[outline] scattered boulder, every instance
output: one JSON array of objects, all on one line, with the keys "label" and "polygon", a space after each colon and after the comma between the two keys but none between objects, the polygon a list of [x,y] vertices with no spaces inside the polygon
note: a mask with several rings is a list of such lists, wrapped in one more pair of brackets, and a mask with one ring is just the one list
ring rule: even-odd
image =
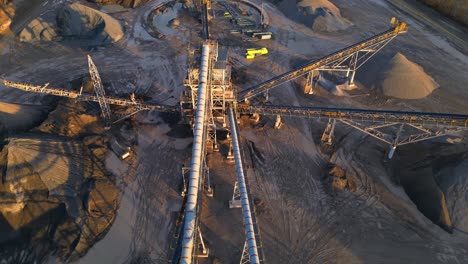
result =
[{"label": "scattered boulder", "polygon": [[41,18],[38,18],[33,20],[20,32],[19,37],[20,41],[26,42],[43,41],[54,41],[58,39],[58,36],[56,28],[54,24],[47,21]]},{"label": "scattered boulder", "polygon": [[98,44],[106,44],[119,41],[124,35],[124,27],[120,22],[109,15],[89,7],[75,3],[64,8],[59,12],[57,17],[58,25],[61,31],[62,36],[65,37],[83,39],[94,41]]},{"label": "scattered boulder", "polygon": [[168,22],[168,27],[172,28],[176,28],[180,26],[180,20],[179,20],[176,18],[173,19]]},{"label": "scattered boulder", "polygon": [[340,167],[335,165],[332,168],[329,172],[329,176],[332,177],[331,180],[331,186],[336,189],[343,190],[347,188],[348,184],[348,179],[347,179],[345,171]]},{"label": "scattered boulder", "polygon": [[342,178],[346,176],[345,172],[342,168],[338,166],[334,166],[329,172],[329,175],[335,177]]},{"label": "scattered boulder", "polygon": [[420,99],[430,95],[433,91],[439,87],[432,77],[427,74],[422,67],[412,62],[400,53],[397,53],[380,73],[379,83],[382,88],[384,95],[402,99]]}]

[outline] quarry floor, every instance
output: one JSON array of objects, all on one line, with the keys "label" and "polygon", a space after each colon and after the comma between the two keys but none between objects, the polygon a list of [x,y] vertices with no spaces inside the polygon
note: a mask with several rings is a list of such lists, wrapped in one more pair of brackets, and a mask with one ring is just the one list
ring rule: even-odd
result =
[{"label": "quarry floor", "polygon": [[[274,119],[263,118],[259,126],[244,125],[241,130],[253,197],[263,202],[257,209],[264,250],[268,263],[468,263],[468,232],[457,228],[457,224],[468,226],[468,217],[451,211],[455,219],[466,222],[455,223],[454,234],[449,234],[424,216],[409,198],[402,187],[392,181],[389,171],[393,165],[384,162],[387,146],[348,127],[337,126],[337,146],[332,156],[322,153],[317,143],[326,125],[325,121],[285,118],[283,129],[273,130]],[[233,67],[246,71],[247,81],[236,85],[242,89],[282,73],[308,59],[321,57],[387,29],[391,17],[396,16],[409,23],[410,31],[396,39],[357,73],[357,84],[367,95],[355,97],[339,97],[320,91],[313,96],[305,95],[292,82],[283,85],[270,92],[270,102],[274,104],[310,105],[417,111],[467,113],[468,81],[466,70],[468,66],[467,35],[466,29],[411,1],[411,11],[398,6],[401,0],[333,0],[334,4],[340,8],[342,15],[353,22],[354,26],[344,32],[318,33],[289,19],[271,3],[264,3],[275,40],[231,46],[226,42]],[[91,53],[104,81],[117,93],[125,91],[129,79],[151,99],[167,104],[177,104],[187,69],[187,48],[188,41],[201,43],[200,37],[188,27],[182,31],[172,30],[164,40],[153,39],[143,28],[141,23],[153,6],[163,2],[158,0],[136,9],[115,15],[127,22],[126,38],[116,44],[87,51],[74,46],[57,43],[18,43],[13,40],[14,34],[29,20],[64,3],[59,1],[49,1],[43,5],[30,5],[13,25],[13,32],[0,38],[0,77],[13,80],[61,87],[87,73],[86,54]],[[167,263],[175,220],[183,202],[179,194],[182,164],[189,163],[191,138],[167,136],[178,127],[154,113],[140,113],[135,118],[135,129],[138,134],[138,144],[130,171],[113,155],[107,159],[108,168],[125,183],[117,218],[110,230],[78,263]],[[227,206],[235,179],[234,166],[225,161],[225,152],[209,154],[212,181],[215,187],[215,197],[203,197],[201,228],[211,253],[209,259],[200,259],[200,263],[238,263],[242,250],[244,237],[240,211]],[[420,100],[400,100],[387,98],[372,90],[370,81],[379,69],[379,62],[389,58],[398,51],[423,67],[441,86],[432,95]],[[10,111],[9,126],[22,128],[36,122],[42,112],[34,110],[43,102],[40,96],[0,87],[0,101],[21,105],[21,111]],[[333,190],[327,183],[330,162],[353,172],[353,180],[359,187],[355,190]],[[243,59],[244,48],[252,45],[265,46],[271,51],[269,55],[253,61]],[[449,137],[458,138],[467,146],[467,132]],[[444,138],[421,146],[437,144],[445,144]],[[432,23],[436,23],[453,33],[449,34]],[[415,15],[414,10],[428,18]],[[52,257],[49,263],[58,263]]]}]

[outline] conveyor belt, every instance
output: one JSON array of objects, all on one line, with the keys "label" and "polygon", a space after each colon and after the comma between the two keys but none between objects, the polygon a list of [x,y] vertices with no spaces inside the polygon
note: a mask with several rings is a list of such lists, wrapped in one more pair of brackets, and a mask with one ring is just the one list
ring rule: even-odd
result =
[{"label": "conveyor belt", "polygon": [[281,84],[299,77],[313,70],[337,61],[353,54],[359,51],[370,47],[380,42],[389,41],[398,35],[407,31],[406,23],[400,21],[395,27],[365,40],[319,59],[311,61],[295,69],[280,75],[269,80],[239,92],[238,97],[239,102],[264,92]]},{"label": "conveyor belt", "polygon": [[268,105],[266,106],[253,106],[245,104],[237,104],[237,111],[241,114],[249,114],[276,115],[297,117],[346,119],[364,122],[385,123],[392,123],[394,122],[418,125],[441,126],[459,128],[468,128],[468,115],[437,113],[413,112],[388,111],[382,110],[351,109],[341,108],[311,107],[277,106]]},{"label": "conveyor belt", "polygon": [[185,205],[182,245],[180,264],[191,264],[194,256],[194,249],[196,245],[196,231],[198,227],[198,219],[200,190],[202,185],[202,180],[203,176],[202,172],[204,156],[205,156],[204,150],[206,145],[206,111],[211,110],[207,108],[208,95],[208,75],[210,60],[210,44],[204,43],[202,50],[202,57],[200,66],[199,85],[197,93],[197,104],[196,113],[194,121],[194,138],[192,148],[192,154],[187,192],[187,201]]},{"label": "conveyor belt", "polygon": [[[86,101],[99,102],[98,97],[91,94],[81,94],[76,91],[62,89],[45,86],[32,85],[4,80],[2,80],[3,85],[14,88],[30,92],[40,93],[63,97],[67,97],[81,101]],[[143,103],[135,102],[129,99],[118,98],[116,97],[104,96],[104,101],[108,104],[124,106],[132,106],[142,110],[152,110],[164,112],[178,112],[179,108],[175,106],[164,105],[147,102]]]},{"label": "conveyor belt", "polygon": [[202,8],[202,20],[203,32],[203,36],[204,40],[209,40],[210,38],[209,27],[208,10],[207,4],[205,3]]},{"label": "conveyor belt", "polygon": [[228,110],[228,115],[230,124],[232,144],[237,177],[241,198],[242,215],[243,215],[246,240],[248,247],[249,259],[251,264],[259,264],[261,257],[258,248],[259,243],[255,230],[257,225],[256,220],[254,206],[250,192],[244,163],[242,159],[242,152],[240,142],[240,136],[235,113],[230,107]]}]

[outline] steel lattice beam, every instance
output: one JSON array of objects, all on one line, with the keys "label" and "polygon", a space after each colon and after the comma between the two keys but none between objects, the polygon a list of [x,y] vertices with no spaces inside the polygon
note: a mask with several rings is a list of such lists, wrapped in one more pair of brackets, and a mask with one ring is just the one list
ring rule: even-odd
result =
[{"label": "steel lattice beam", "polygon": [[112,114],[109,106],[104,98],[105,98],[105,91],[98,71],[90,55],[87,55],[89,68],[89,73],[90,73],[93,84],[97,99],[101,109],[103,117],[107,120],[110,120]]},{"label": "steel lattice beam", "polygon": [[300,117],[314,118],[318,119],[322,118],[326,119],[333,118],[339,120],[351,120],[359,122],[368,122],[376,124],[399,123],[411,124],[421,126],[436,126],[452,128],[468,128],[468,115],[437,113],[413,112],[390,111],[380,110],[353,109],[339,108],[313,107],[278,106],[268,105],[255,106],[244,104],[238,104],[237,109],[240,114],[256,114],[276,116],[279,115],[283,116]]},{"label": "steel lattice beam", "polygon": [[[30,92],[39,93],[63,97],[71,98],[80,101],[84,101],[99,102],[99,98],[96,96],[91,94],[81,93],[74,91],[58,88],[49,87],[48,84],[42,86],[16,82],[6,80],[2,80],[3,85],[14,88]],[[148,102],[142,103],[129,99],[120,98],[114,97],[106,96],[101,98],[106,102],[106,104],[122,106],[132,106],[140,110],[151,110],[165,112],[178,112],[179,108],[178,107],[159,104]]]},{"label": "steel lattice beam", "polygon": [[398,22],[390,29],[372,37],[353,45],[319,59],[311,61],[293,70],[280,75],[262,83],[241,91],[238,95],[238,100],[239,102],[257,95],[277,86],[286,82],[294,79],[325,66],[336,65],[336,63],[347,59],[351,56],[361,51],[367,52],[371,51],[371,48],[381,44],[384,46],[390,41],[400,34],[407,32],[407,25],[403,22]]}]

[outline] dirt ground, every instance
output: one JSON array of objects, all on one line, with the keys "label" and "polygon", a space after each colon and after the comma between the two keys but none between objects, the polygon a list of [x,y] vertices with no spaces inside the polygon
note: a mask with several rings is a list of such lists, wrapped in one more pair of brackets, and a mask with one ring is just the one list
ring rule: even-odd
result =
[{"label": "dirt ground", "polygon": [[[241,131],[252,195],[261,202],[257,209],[264,252],[268,263],[468,263],[467,196],[465,187],[457,190],[457,196],[449,196],[453,186],[467,186],[468,176],[463,169],[451,170],[454,180],[441,185],[448,201],[454,227],[453,233],[448,233],[421,213],[391,172],[392,165],[383,161],[389,147],[344,125],[338,125],[335,149],[331,155],[322,153],[317,145],[327,121],[285,118],[283,129],[273,130],[274,119],[262,118],[261,126],[242,125]],[[233,68],[246,74],[242,82],[233,84],[240,89],[246,88],[286,71],[307,60],[318,58],[388,29],[391,17],[395,16],[409,23],[410,31],[396,39],[359,70],[356,83],[364,96],[348,97],[319,92],[313,96],[305,95],[291,81],[276,88],[269,94],[271,104],[308,105],[418,111],[446,112],[467,114],[466,102],[468,94],[466,69],[468,65],[468,34],[465,28],[412,1],[407,5],[399,5],[400,0],[332,0],[352,26],[344,31],[329,33],[318,33],[290,19],[269,1],[264,5],[274,37],[272,41],[249,42],[220,40],[221,45],[227,46]],[[179,99],[187,69],[187,44],[200,42],[201,27],[197,19],[185,18],[190,24],[174,30],[157,23],[166,37],[158,40],[149,34],[144,22],[152,9],[165,1],[151,1],[140,7],[111,15],[125,23],[125,36],[119,42],[102,47],[88,47],[66,42],[20,43],[14,37],[31,20],[51,12],[71,1],[17,1],[16,13],[9,33],[0,37],[0,77],[11,80],[69,88],[71,82],[87,74],[86,54],[91,54],[110,95],[136,92],[153,101],[175,105]],[[189,162],[192,139],[190,133],[182,133],[176,121],[151,113],[139,113],[132,121],[137,133],[137,143],[130,166],[123,165],[114,154],[106,159],[108,169],[116,175],[122,193],[116,220],[105,237],[94,245],[78,263],[168,263],[174,226],[183,201],[179,194],[182,179],[181,166]],[[234,165],[226,163],[224,151],[209,156],[212,181],[215,188],[214,198],[203,196],[201,228],[211,252],[209,259],[201,259],[199,263],[238,263],[242,251],[244,236],[240,209],[228,209],[235,178]],[[421,67],[441,86],[428,97],[416,100],[401,100],[383,96],[375,86],[374,78],[384,62],[392,58],[398,51]],[[0,101],[18,106],[0,107],[0,116],[34,114],[48,102],[44,97],[0,86]],[[329,163],[344,168],[351,186],[344,190],[333,189],[328,182]],[[248,61],[244,59],[245,47],[267,47],[270,52],[268,56]],[[467,144],[467,133],[460,133],[432,144],[443,144],[448,139]],[[422,152],[439,148],[422,145]],[[409,150],[401,149],[402,157]],[[58,263],[52,256],[49,263]]]}]

